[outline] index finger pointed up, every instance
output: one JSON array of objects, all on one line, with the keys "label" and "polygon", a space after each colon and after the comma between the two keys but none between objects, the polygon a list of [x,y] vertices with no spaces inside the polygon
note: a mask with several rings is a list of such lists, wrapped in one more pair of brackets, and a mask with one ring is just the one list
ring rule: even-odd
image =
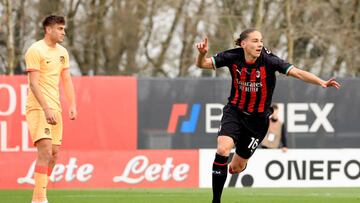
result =
[{"label": "index finger pointed up", "polygon": [[208,38],[209,37],[205,36],[204,41],[204,45],[207,46],[208,46]]}]

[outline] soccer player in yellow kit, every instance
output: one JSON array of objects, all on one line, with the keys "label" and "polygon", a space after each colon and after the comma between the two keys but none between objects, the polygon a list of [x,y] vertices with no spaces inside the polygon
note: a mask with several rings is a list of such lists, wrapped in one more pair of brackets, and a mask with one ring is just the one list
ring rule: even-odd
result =
[{"label": "soccer player in yellow kit", "polygon": [[59,96],[59,81],[61,80],[64,86],[65,94],[69,102],[69,118],[72,120],[76,119],[77,114],[74,89],[69,70],[69,56],[67,50],[62,46],[58,44],[64,41],[65,33],[65,20],[63,16],[50,15],[43,20],[44,38],[32,44],[27,51],[25,55],[26,67],[28,73],[29,91],[26,107],[26,118],[32,140],[37,149],[37,157],[34,176],[35,181],[35,185],[32,199],[32,203],[48,203],[46,195],[46,189],[49,177],[56,162],[59,153],[59,149],[62,142],[62,123],[61,108]]}]

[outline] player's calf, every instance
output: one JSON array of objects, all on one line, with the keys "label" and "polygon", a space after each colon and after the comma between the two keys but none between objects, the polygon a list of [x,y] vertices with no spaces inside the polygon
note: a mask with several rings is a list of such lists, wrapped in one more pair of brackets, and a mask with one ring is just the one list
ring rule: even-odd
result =
[{"label": "player's calf", "polygon": [[242,164],[236,167],[237,166],[234,166],[230,165],[229,168],[229,173],[231,174],[235,174],[240,173],[246,169],[247,165],[247,163],[243,164]]}]

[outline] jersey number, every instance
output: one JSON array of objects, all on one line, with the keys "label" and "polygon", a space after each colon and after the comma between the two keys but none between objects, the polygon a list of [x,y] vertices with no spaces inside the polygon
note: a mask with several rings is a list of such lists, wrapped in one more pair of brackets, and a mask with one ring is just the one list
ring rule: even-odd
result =
[{"label": "jersey number", "polygon": [[251,137],[251,141],[249,145],[248,144],[248,148],[252,149],[256,149],[258,147],[259,143],[258,144],[259,140],[260,139],[256,139],[253,137]]}]

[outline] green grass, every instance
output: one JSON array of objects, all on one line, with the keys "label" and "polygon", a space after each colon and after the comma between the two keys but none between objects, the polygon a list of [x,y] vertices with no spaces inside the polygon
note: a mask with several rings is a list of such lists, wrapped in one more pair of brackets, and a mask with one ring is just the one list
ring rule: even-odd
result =
[{"label": "green grass", "polygon": [[[211,202],[211,189],[111,189],[109,190],[52,190],[48,191],[48,198],[50,203],[138,203],[202,203]],[[226,188],[223,193],[222,203],[227,203],[351,203],[360,202],[360,188],[290,188],[272,189],[258,188]],[[0,203],[30,203],[32,191],[28,190],[0,190]]]}]

